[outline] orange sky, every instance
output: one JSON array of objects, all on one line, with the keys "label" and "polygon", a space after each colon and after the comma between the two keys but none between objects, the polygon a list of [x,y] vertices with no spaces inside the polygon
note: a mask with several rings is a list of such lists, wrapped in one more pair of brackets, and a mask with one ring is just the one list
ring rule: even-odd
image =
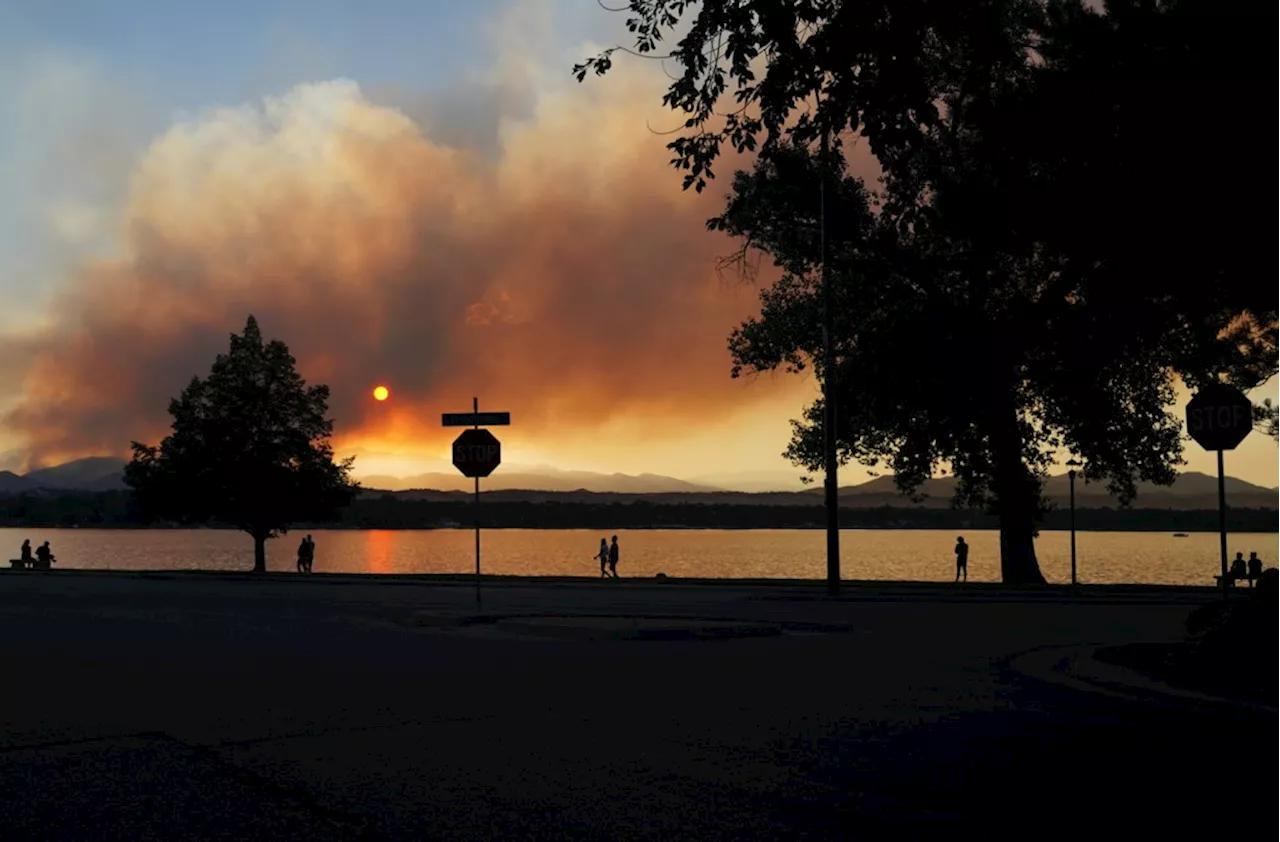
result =
[{"label": "orange sky", "polygon": [[[302,85],[266,102],[209,111],[172,124],[136,161],[110,249],[79,265],[58,283],[48,318],[34,328],[0,335],[12,403],[0,445],[24,453],[27,467],[87,455],[127,453],[129,440],[156,441],[167,428],[166,402],[219,353],[252,312],[267,336],[287,342],[307,380],[330,383],[339,450],[360,453],[359,473],[411,473],[439,467],[454,432],[439,428],[440,412],[467,410],[476,395],[484,408],[511,411],[516,425],[503,433],[506,461],[584,469],[688,476],[731,471],[794,471],[781,458],[792,418],[815,393],[811,380],[783,376],[731,381],[726,341],[729,331],[757,309],[757,289],[715,271],[715,260],[733,246],[703,226],[721,207],[731,165],[703,196],[681,192],[663,137],[645,129],[663,122],[658,102],[665,79],[650,65],[637,65],[587,85],[541,91],[529,118],[503,123],[499,155],[490,157],[432,143],[422,125],[343,80]],[[1229,463],[1230,474],[1275,486],[1277,448],[1257,435]],[[369,392],[379,382],[392,388],[392,400],[377,404]],[[1212,462],[1192,447],[1190,468],[1212,471]]]},{"label": "orange sky", "polygon": [[[779,392],[794,395],[803,383],[730,380],[726,334],[755,308],[756,290],[715,272],[715,259],[733,246],[702,226],[723,200],[719,193],[681,193],[661,137],[644,130],[655,88],[621,75],[612,85],[575,87],[543,98],[532,119],[503,127],[503,155],[495,161],[433,144],[404,113],[372,103],[353,82],[303,85],[266,104],[213,111],[174,126],[151,144],[133,174],[115,253],[81,265],[58,292],[51,322],[38,332],[5,338],[7,357],[25,362],[20,401],[7,420],[34,464],[127,449],[129,439],[154,440],[164,433],[167,401],[225,345],[252,312],[267,336],[287,341],[305,378],[331,384],[338,447],[412,456],[435,454],[447,440],[438,415],[470,405],[472,395],[517,415],[521,437],[552,461],[607,463],[620,451],[661,450],[665,440],[745,422],[745,437],[721,436],[723,455],[694,461],[732,464],[734,451],[764,446],[775,457],[786,441],[785,412],[780,436],[758,434],[752,410],[767,406],[777,428]],[[380,405],[369,398],[377,382],[391,386],[395,399]]]}]

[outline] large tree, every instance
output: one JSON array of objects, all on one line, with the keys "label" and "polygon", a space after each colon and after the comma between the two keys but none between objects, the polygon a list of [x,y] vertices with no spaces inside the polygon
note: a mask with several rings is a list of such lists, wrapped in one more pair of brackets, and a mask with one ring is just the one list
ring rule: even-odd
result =
[{"label": "large tree", "polygon": [[[1270,154],[1276,130],[1248,118],[1270,94],[1270,9],[1257,4],[1224,4],[1215,0],[774,0],[633,0],[623,10],[635,46],[611,48],[573,68],[579,79],[608,72],[619,49],[659,58],[673,79],[662,101],[686,117],[685,130],[670,143],[674,166],[686,172],[685,187],[703,190],[723,146],[764,151],[785,140],[809,147],[825,131],[838,146],[852,132],[863,137],[885,173],[881,211],[904,228],[945,212],[955,240],[968,239],[979,250],[1055,261],[1056,291],[1073,287],[1126,320],[1128,332],[1174,347],[1177,371],[1193,386],[1223,375],[1248,389],[1276,371],[1277,299],[1271,285],[1269,216],[1254,212],[1258,162]],[[664,46],[678,31],[685,33],[664,56]]]},{"label": "large tree", "polygon": [[[1224,376],[1249,388],[1276,370],[1276,300],[1259,268],[1258,238],[1241,243],[1221,217],[1208,218],[1204,208],[1216,194],[1242,204],[1244,179],[1207,182],[1177,176],[1169,139],[1182,129],[1178,98],[1215,91],[1230,104],[1248,102],[1251,58],[1230,33],[1239,16],[1201,0],[1112,2],[1103,15],[1070,0],[723,0],[702,3],[671,57],[680,69],[665,102],[687,113],[686,134],[670,144],[688,186],[701,190],[724,141],[749,150],[763,140],[760,166],[738,177],[727,214],[712,223],[769,252],[787,273],[764,297],[764,312],[732,337],[738,369],[761,369],[808,360],[820,338],[815,290],[817,170],[808,150],[817,134],[858,130],[886,173],[877,216],[870,220],[862,188],[845,180],[837,152],[826,164],[828,184],[841,184],[829,209],[827,269],[837,284],[839,414],[836,432],[843,457],[889,464],[907,490],[944,462],[961,477],[961,496],[990,503],[1001,514],[1003,574],[1008,581],[1040,581],[1032,540],[1041,505],[1040,480],[1059,446],[1086,458],[1085,474],[1128,496],[1138,478],[1169,482],[1180,453],[1178,421],[1167,412],[1175,373],[1193,386]],[[655,0],[629,4],[639,52],[652,54],[693,4]],[[811,468],[820,465],[821,403],[798,426],[790,455]],[[731,85],[741,107],[725,116],[714,111]],[[1251,149],[1258,141],[1222,122],[1215,129]],[[609,52],[576,69],[608,72]]]},{"label": "large tree", "polygon": [[152,517],[183,522],[217,521],[239,527],[254,539],[254,571],[266,570],[265,543],[298,522],[329,519],[350,502],[359,487],[349,478],[353,459],[335,462],[330,440],[333,423],[327,418],[328,386],[305,384],[285,344],[277,340],[265,343],[255,318],[250,315],[242,335],[231,335],[229,352],[217,356],[208,378],[195,377],[169,408],[173,431],[156,447],[133,442],[133,456],[125,475],[145,513]]},{"label": "large tree", "polygon": [[[836,438],[841,460],[889,468],[901,488],[912,490],[941,468],[957,476],[959,502],[987,507],[1000,517],[1002,575],[1009,582],[1040,582],[1033,540],[1041,514],[1041,481],[1059,448],[1066,446],[1085,459],[1091,477],[1106,481],[1123,497],[1132,494],[1136,480],[1170,482],[1180,443],[1180,422],[1165,410],[1174,397],[1168,360],[1144,346],[1120,354],[1121,342],[1094,334],[1078,303],[1044,294],[1052,282],[1052,267],[1036,260],[974,253],[971,241],[956,241],[934,226],[922,224],[905,231],[873,212],[864,185],[846,175],[835,153],[826,164],[826,211],[830,232],[826,269],[834,289]],[[735,373],[815,366],[820,377],[829,376],[821,367],[821,302],[817,264],[818,200],[823,164],[806,149],[781,146],[764,153],[753,172],[737,174],[728,210],[712,224],[771,255],[785,274],[762,294],[762,312],[730,337]],[[796,425],[788,456],[811,470],[821,470],[823,402],[818,400]]]}]

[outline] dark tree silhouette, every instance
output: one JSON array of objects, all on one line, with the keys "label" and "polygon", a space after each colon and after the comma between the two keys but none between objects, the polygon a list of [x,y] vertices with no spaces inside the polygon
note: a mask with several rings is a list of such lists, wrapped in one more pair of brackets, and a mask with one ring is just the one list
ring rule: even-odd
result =
[{"label": "dark tree silhouette", "polygon": [[[618,50],[664,60],[674,78],[662,102],[686,115],[685,132],[668,145],[676,155],[673,164],[686,172],[685,186],[701,191],[714,175],[713,166],[725,143],[741,151],[768,147],[787,138],[806,146],[822,132],[860,131],[888,173],[909,165],[910,151],[942,117],[937,98],[964,85],[970,64],[1017,69],[1025,63],[1026,36],[1044,14],[1045,0],[703,0],[631,0],[624,7],[627,28],[634,36],[634,48],[612,47],[572,68],[580,82],[590,73],[606,75]],[[661,48],[679,27],[688,31],[670,51]]]},{"label": "dark tree silhouette", "polygon": [[[843,175],[843,163],[833,154],[828,166],[826,204],[830,231],[827,268],[834,284],[839,458],[891,469],[900,488],[912,491],[942,467],[956,475],[958,504],[984,507],[999,517],[1004,581],[1041,582],[1032,539],[1043,512],[1040,487],[1057,450],[1067,444],[1123,498],[1131,497],[1137,480],[1172,482],[1181,445],[1179,420],[1166,410],[1174,400],[1171,374],[1159,353],[1086,354],[1088,322],[1072,317],[1070,301],[1044,296],[1050,267],[1006,254],[977,270],[970,241],[958,244],[928,224],[905,232],[871,212],[869,195],[858,180]],[[817,366],[821,377],[821,301],[816,269],[820,162],[805,149],[782,145],[765,152],[752,173],[738,173],[727,212],[711,223],[772,256],[785,275],[762,295],[762,313],[731,335],[734,373]],[[807,408],[786,455],[812,471],[822,469],[822,400]]]},{"label": "dark tree silhouette", "polygon": [[[1061,445],[1086,458],[1085,475],[1129,497],[1136,479],[1170,482],[1180,456],[1179,421],[1168,413],[1175,375],[1193,387],[1222,377],[1250,389],[1276,372],[1276,299],[1264,266],[1259,215],[1206,213],[1210,206],[1248,207],[1249,167],[1266,138],[1229,114],[1247,112],[1269,70],[1258,69],[1268,49],[1246,47],[1265,27],[1241,29],[1242,17],[1262,15],[1201,0],[1112,0],[1101,15],[1076,0],[731,0],[693,4],[676,0],[638,0],[628,5],[637,51],[651,56],[677,25],[689,27],[670,57],[678,71],[664,101],[687,115],[686,134],[670,144],[688,187],[702,190],[723,144],[761,150],[762,166],[737,180],[728,213],[712,223],[769,252],[787,273],[764,297],[764,312],[731,339],[738,370],[765,369],[811,359],[819,338],[814,281],[817,178],[789,183],[779,168],[817,169],[786,146],[808,149],[822,131],[839,140],[851,129],[865,137],[885,173],[875,221],[866,225],[866,207],[837,207],[828,221],[828,268],[837,279],[839,417],[837,433],[843,457],[888,462],[906,490],[944,461],[962,478],[961,495],[997,507],[1002,523],[1002,565],[1008,581],[1041,581],[1031,540],[1041,511],[1040,480],[1051,451]],[[1178,177],[1186,152],[1175,143],[1187,101],[1224,103],[1214,142],[1245,154],[1219,165],[1240,170],[1212,180]],[[788,453],[811,469],[820,465],[821,403],[808,409]],[[574,68],[579,78],[609,70],[613,50]],[[841,200],[865,194],[834,171]],[[728,115],[715,111],[730,90],[739,105]]]},{"label": "dark tree silhouette", "polygon": [[265,571],[265,541],[286,533],[291,523],[329,519],[350,502],[360,487],[349,479],[353,458],[335,463],[330,442],[333,422],[326,418],[329,389],[323,385],[308,386],[296,371],[294,359],[282,341],[264,342],[256,320],[250,315],[242,335],[231,335],[229,352],[218,356],[207,379],[194,378],[178,399],[171,401],[172,431],[156,448],[133,442],[134,457],[126,469],[126,480],[148,516],[184,522],[218,521],[238,527],[254,538],[254,571]]},{"label": "dark tree silhouette", "polygon": [[1275,441],[1280,442],[1280,409],[1269,397],[1260,404],[1255,404],[1253,408],[1254,426],[1256,430],[1271,437]]}]

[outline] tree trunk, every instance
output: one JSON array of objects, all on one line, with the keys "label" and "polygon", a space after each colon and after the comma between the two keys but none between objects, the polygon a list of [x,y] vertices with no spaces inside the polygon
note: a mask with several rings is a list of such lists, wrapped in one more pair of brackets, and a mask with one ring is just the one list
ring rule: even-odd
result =
[{"label": "tree trunk", "polygon": [[1023,442],[1014,390],[1009,387],[995,404],[997,415],[992,431],[993,483],[999,518],[1002,581],[1008,584],[1044,584],[1045,580],[1038,565],[1034,543],[1039,510],[1040,485],[1023,461]]},{"label": "tree trunk", "polygon": [[264,533],[251,533],[254,540],[254,572],[266,572],[266,556],[265,549],[267,537]]},{"label": "tree trunk", "polygon": [[1044,584],[1045,580],[1039,567],[1034,545],[1035,523],[1034,517],[1020,511],[1008,512],[1002,510],[1000,518],[1000,536],[1002,581],[1008,584]]}]

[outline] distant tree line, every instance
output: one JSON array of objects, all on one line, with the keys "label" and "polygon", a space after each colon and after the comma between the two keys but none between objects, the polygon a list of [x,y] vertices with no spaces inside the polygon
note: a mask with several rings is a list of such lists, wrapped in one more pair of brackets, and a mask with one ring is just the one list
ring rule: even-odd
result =
[{"label": "distant tree line", "polygon": [[[642,500],[624,503],[501,501],[483,499],[479,511],[481,526],[488,528],[608,529],[676,528],[758,528],[789,529],[820,528],[824,521],[823,506],[782,506],[684,503],[660,504]],[[18,495],[0,498],[0,527],[56,528],[61,527],[114,528],[162,527],[176,525],[147,517],[130,491]],[[297,528],[407,529],[474,525],[477,512],[472,502],[408,500],[389,495],[359,498],[337,513],[335,520],[298,524]],[[847,528],[962,529],[997,529],[997,517],[980,511],[891,507],[849,508],[842,510],[842,525]],[[1077,509],[1077,530],[1149,531],[1162,532],[1217,530],[1217,512],[1209,510],[1119,509]],[[1229,509],[1227,526],[1231,532],[1276,532],[1280,521],[1275,509]],[[1053,530],[1069,528],[1069,511],[1057,509],[1047,512],[1042,528]],[[234,526],[212,519],[202,522],[209,526]]]}]

